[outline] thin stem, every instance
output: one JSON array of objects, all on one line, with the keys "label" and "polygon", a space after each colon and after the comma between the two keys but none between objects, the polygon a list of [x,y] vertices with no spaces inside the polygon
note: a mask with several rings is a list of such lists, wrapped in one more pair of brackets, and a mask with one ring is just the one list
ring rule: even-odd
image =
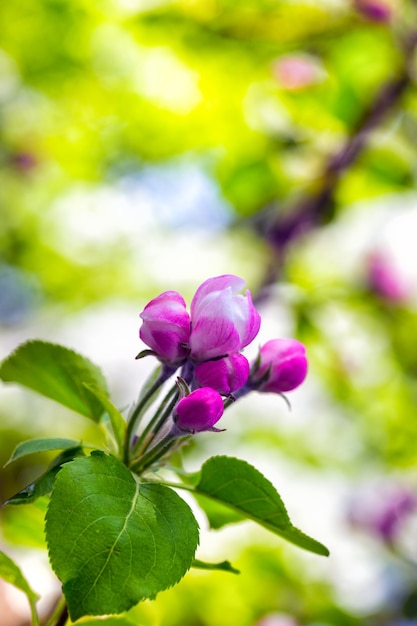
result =
[{"label": "thin stem", "polygon": [[136,472],[140,474],[145,469],[171,449],[176,442],[176,439],[172,437],[167,437],[146,453],[130,466],[131,471]]},{"label": "thin stem", "polygon": [[173,409],[177,400],[178,394],[178,390],[176,385],[169,390],[155,414],[146,426],[140,435],[132,450],[132,456],[135,456],[145,451],[149,446],[154,436],[159,430]]},{"label": "thin stem", "polygon": [[68,619],[68,609],[65,598],[66,597],[62,596],[54,608],[52,614],[44,625],[45,626],[65,626]]},{"label": "thin stem", "polygon": [[166,373],[162,372],[158,378],[139,401],[136,406],[129,419],[127,426],[124,444],[124,460],[126,464],[129,462],[130,456],[130,444],[133,432],[144,409],[149,401],[167,379]]}]

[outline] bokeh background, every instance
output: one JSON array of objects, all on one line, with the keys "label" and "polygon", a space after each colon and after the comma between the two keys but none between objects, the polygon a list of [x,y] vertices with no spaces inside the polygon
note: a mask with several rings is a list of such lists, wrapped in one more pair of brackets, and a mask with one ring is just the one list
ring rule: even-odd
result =
[{"label": "bokeh background", "polygon": [[[28,338],[43,338],[80,351],[104,369],[116,406],[129,407],[155,363],[134,358],[141,348],[138,315],[148,300],[168,288],[180,291],[189,302],[197,286],[208,277],[230,272],[245,278],[263,318],[259,343],[273,337],[294,337],[306,343],[310,366],[307,382],[289,396],[291,412],[278,396],[256,394],[235,404],[221,420],[227,432],[202,434],[187,452],[186,465],[192,470],[211,454],[228,453],[250,461],[276,485],[295,524],[330,547],[328,560],[303,552],[248,522],[210,533],[202,513],[201,559],[231,561],[241,574],[192,570],[179,585],[130,611],[129,619],[140,626],[401,626],[417,624],[417,91],[416,87],[417,3],[411,0],[61,0],[1,0],[0,11],[0,359]],[[0,460],[3,466],[17,442],[39,436],[99,437],[83,419],[29,392],[2,383],[0,390]],[[7,507],[2,511],[1,546],[20,566],[42,598],[39,607],[47,613],[60,588],[49,569],[43,539],[44,501],[24,507]],[[5,500],[45,470],[51,457],[40,454],[30,466],[23,459],[1,471],[0,500]],[[28,623],[26,599],[11,587],[0,583],[1,626],[22,626]]]}]

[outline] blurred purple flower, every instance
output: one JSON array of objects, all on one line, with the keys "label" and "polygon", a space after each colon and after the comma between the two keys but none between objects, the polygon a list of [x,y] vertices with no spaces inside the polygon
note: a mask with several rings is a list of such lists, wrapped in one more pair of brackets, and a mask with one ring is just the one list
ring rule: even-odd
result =
[{"label": "blurred purple flower", "polygon": [[201,387],[211,387],[221,394],[226,396],[231,394],[241,388],[247,381],[249,374],[249,363],[245,356],[239,353],[235,353],[218,360],[204,362],[196,366],[194,374],[197,382]]},{"label": "blurred purple flower", "polygon": [[356,0],[355,5],[357,11],[362,15],[368,19],[372,21],[383,23],[390,21],[392,14],[392,7],[384,1],[378,0]]},{"label": "blurred purple flower", "polygon": [[222,416],[224,411],[224,406],[222,398],[218,392],[211,388],[203,387],[192,392],[187,396],[183,397],[178,403],[174,411],[174,422],[178,428],[186,433],[192,433],[211,430]]},{"label": "blurred purple flower", "polygon": [[417,493],[404,486],[391,485],[378,490],[373,489],[370,493],[365,493],[355,497],[350,506],[348,514],[349,522],[355,527],[365,530],[378,537],[387,543],[393,543],[397,538],[403,524],[417,508]]},{"label": "blurred purple flower", "polygon": [[258,359],[254,364],[254,369],[251,375],[251,385],[259,391],[266,392],[283,393],[294,389],[300,385],[305,379],[307,374],[308,364],[304,345],[299,341],[292,339],[274,339],[267,342],[261,347]]}]

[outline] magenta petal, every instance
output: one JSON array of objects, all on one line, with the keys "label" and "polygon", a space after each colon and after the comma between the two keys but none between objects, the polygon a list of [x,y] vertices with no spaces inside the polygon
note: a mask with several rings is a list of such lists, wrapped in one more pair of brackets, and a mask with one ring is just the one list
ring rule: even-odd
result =
[{"label": "magenta petal", "polygon": [[232,293],[237,293],[245,286],[245,281],[238,276],[225,274],[217,277],[209,278],[200,285],[193,298],[191,304],[191,317],[194,317],[200,313],[200,307],[203,301],[208,295],[231,288]]},{"label": "magenta petal", "polygon": [[143,321],[140,330],[140,337],[145,344],[153,350],[161,361],[174,365],[178,365],[185,360],[188,354],[188,343],[190,335],[190,318],[185,306],[185,301],[179,293],[174,291],[168,291],[161,294],[146,305],[140,316]]},{"label": "magenta petal", "polygon": [[211,387],[221,394],[226,396],[233,393],[242,387],[247,381],[249,374],[249,364],[246,358],[241,353],[237,353],[218,360],[205,362],[198,365],[195,369],[195,376],[196,380],[201,387]]},{"label": "magenta petal", "polygon": [[182,430],[188,432],[199,432],[211,429],[223,415],[224,409],[223,401],[219,393],[212,389],[204,387],[196,390],[179,401],[174,412],[174,419],[177,426]]},{"label": "magenta petal", "polygon": [[193,327],[190,339],[190,348],[193,359],[197,362],[206,361],[239,350],[240,342],[239,336],[233,323],[223,317],[215,318],[200,318],[195,327]]}]

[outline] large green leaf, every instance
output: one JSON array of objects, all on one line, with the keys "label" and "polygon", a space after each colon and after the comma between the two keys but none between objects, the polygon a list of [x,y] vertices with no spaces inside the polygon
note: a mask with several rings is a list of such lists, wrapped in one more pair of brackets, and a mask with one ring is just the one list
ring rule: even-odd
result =
[{"label": "large green leaf", "polygon": [[52,567],[62,582],[71,617],[74,621],[82,616],[121,613],[145,598],[152,598],[160,591],[177,583],[191,566],[198,542],[198,525],[188,505],[171,489],[159,484],[140,483],[122,463],[112,456],[95,451],[91,456],[66,464],[58,474],[48,508],[46,526],[46,535]]},{"label": "large green leaf", "polygon": [[39,622],[36,610],[36,603],[38,596],[31,588],[29,584],[23,575],[19,567],[15,564],[13,560],[4,553],[0,551],[0,578],[1,578],[11,584],[25,593],[28,599],[30,605],[32,616],[32,622],[33,626],[38,626]]},{"label": "large green leaf", "polygon": [[85,383],[93,385],[107,394],[107,388],[105,380],[99,368],[83,356],[65,347],[58,345],[38,340],[33,340],[21,345],[3,361],[0,367],[0,379],[6,382],[15,382],[27,387],[81,414],[98,421],[103,412],[102,403],[86,388]]},{"label": "large green leaf", "polygon": [[200,479],[195,488],[196,492],[209,497],[216,501],[229,507],[240,515],[253,520],[274,533],[306,550],[326,556],[330,553],[327,548],[319,542],[303,533],[293,526],[280,496],[272,484],[256,469],[246,462],[232,457],[222,456],[217,456],[206,461],[201,470]]}]

